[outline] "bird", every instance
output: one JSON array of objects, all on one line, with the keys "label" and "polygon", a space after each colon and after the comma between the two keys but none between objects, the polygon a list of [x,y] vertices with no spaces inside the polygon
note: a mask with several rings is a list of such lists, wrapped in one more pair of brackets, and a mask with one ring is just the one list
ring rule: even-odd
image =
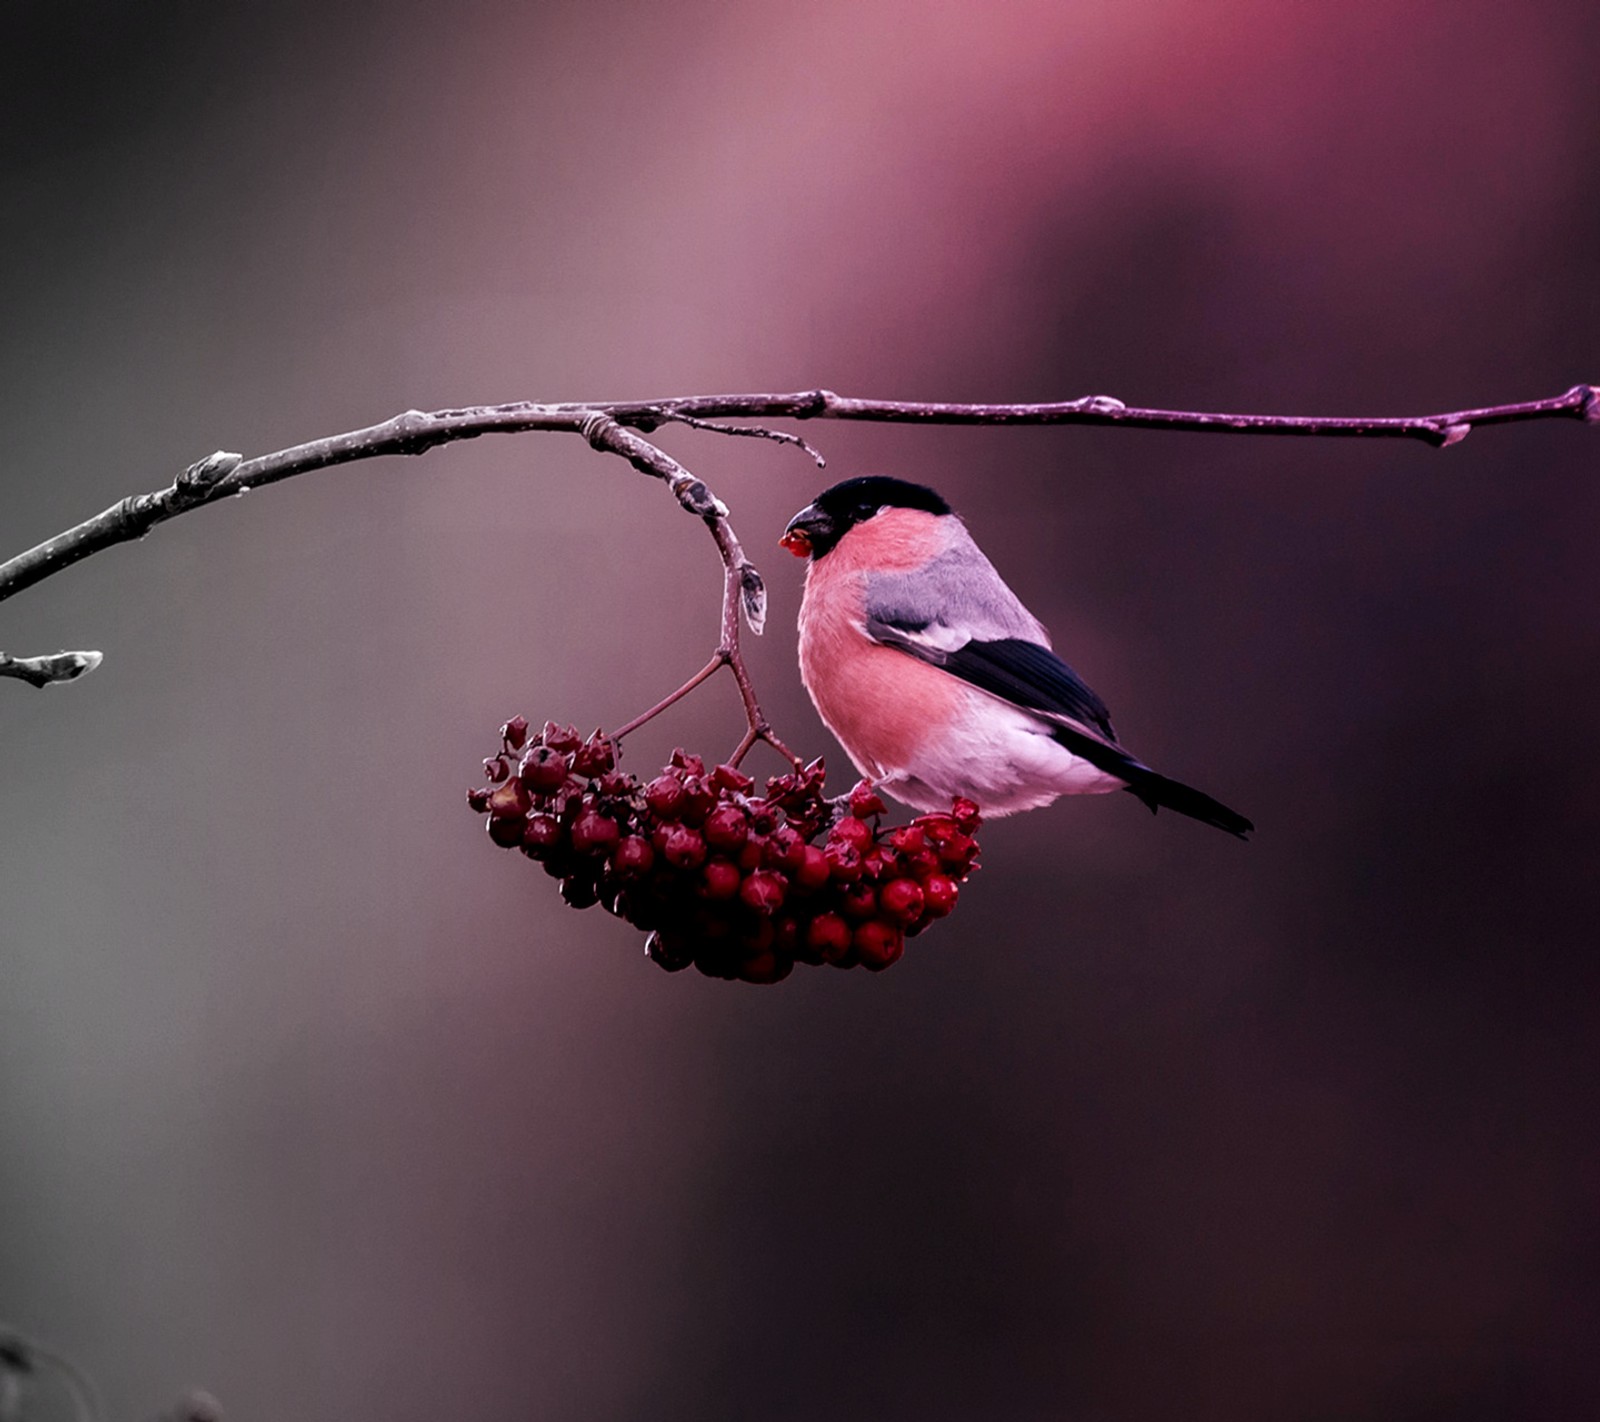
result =
[{"label": "bird", "polygon": [[1144,765],[1120,744],[1104,701],[1053,651],[1048,633],[1001,577],[947,501],[931,488],[886,475],[865,475],[834,484],[793,516],[780,545],[808,561],[799,618],[799,660],[802,680],[821,718],[863,776],[900,801],[922,812],[949,811],[954,797],[966,797],[990,817],[1041,807],[1064,795],[1129,791],[1154,812],[1164,807],[1243,839],[1255,828],[1250,820],[1212,797]]}]

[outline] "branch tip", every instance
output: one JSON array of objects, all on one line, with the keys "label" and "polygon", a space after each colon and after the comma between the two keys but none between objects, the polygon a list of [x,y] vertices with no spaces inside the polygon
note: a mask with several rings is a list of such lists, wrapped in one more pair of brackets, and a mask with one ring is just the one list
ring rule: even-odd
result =
[{"label": "branch tip", "polygon": [[[826,459],[816,448],[799,435],[765,426],[737,426],[693,416],[681,410],[667,408],[659,412],[661,420],[671,420],[696,429],[730,436],[765,439],[798,448],[812,459],[818,469],[826,468]],[[647,433],[659,423],[648,414],[628,420],[634,427]]]},{"label": "branch tip", "polygon": [[1469,423],[1456,423],[1445,426],[1440,432],[1438,447],[1442,449],[1451,447],[1465,439],[1472,430],[1473,426]]},{"label": "branch tip", "polygon": [[96,650],[62,651],[52,655],[20,658],[0,653],[0,676],[15,677],[41,689],[52,684],[71,681],[96,669],[103,661],[103,654]]}]

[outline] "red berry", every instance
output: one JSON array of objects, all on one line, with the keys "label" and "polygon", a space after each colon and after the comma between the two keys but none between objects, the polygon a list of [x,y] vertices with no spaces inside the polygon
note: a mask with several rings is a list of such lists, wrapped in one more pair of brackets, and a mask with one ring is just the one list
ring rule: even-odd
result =
[{"label": "red berry", "polygon": [[531,799],[527,790],[518,780],[508,780],[490,793],[487,800],[487,806],[490,813],[495,816],[518,817],[526,814],[531,805]]},{"label": "red berry", "polygon": [[676,972],[688,968],[694,961],[693,941],[680,934],[656,932],[650,933],[645,942],[646,955],[667,972]]},{"label": "red berry", "polygon": [[864,876],[875,882],[879,882],[894,877],[897,872],[899,856],[892,850],[878,845],[867,853],[863,861]]},{"label": "red berry", "polygon": [[566,780],[570,764],[567,756],[545,745],[535,745],[525,753],[519,765],[519,780],[529,791],[540,794],[548,794],[560,789]]},{"label": "red berry", "polygon": [[792,957],[803,948],[803,940],[799,923],[790,915],[781,915],[773,919],[760,921],[772,925],[774,950],[782,956]]},{"label": "red berry", "polygon": [[574,908],[582,909],[590,907],[598,902],[598,890],[594,880],[586,875],[574,875],[563,879],[560,888],[561,895],[564,901]]},{"label": "red berry", "polygon": [[[852,882],[860,877],[862,870],[862,857],[860,851],[852,844],[830,838],[823,851],[832,878],[842,883]],[[856,820],[851,823],[862,823]]]},{"label": "red berry", "polygon": [[979,807],[973,800],[963,797],[957,797],[953,802],[952,815],[958,827],[965,833],[971,835],[980,827],[982,821]]},{"label": "red berry", "polygon": [[739,935],[740,946],[747,957],[769,951],[775,951],[776,932],[772,918],[759,916],[744,927]]},{"label": "red berry", "polygon": [[740,962],[737,975],[743,981],[754,984],[769,985],[782,981],[789,975],[793,967],[792,959],[777,955],[770,948],[757,954],[747,957]]},{"label": "red berry", "polygon": [[590,777],[612,770],[615,764],[614,745],[597,732],[573,752],[573,769],[579,776]]},{"label": "red berry", "polygon": [[973,864],[978,852],[977,842],[965,833],[959,831],[947,839],[940,847],[939,854],[941,864],[947,869],[957,873],[963,873]]},{"label": "red berry", "polygon": [[771,915],[781,907],[787,894],[784,878],[774,871],[758,870],[745,879],[740,890],[740,897],[748,907],[764,915]]},{"label": "red berry", "polygon": [[685,798],[685,790],[681,780],[670,774],[663,774],[652,780],[645,788],[645,801],[652,813],[662,820],[674,820],[678,818]]},{"label": "red berry", "polygon": [[673,750],[670,760],[670,764],[675,767],[695,776],[703,775],[705,768],[703,759],[698,756],[689,754],[680,748]]},{"label": "red berry", "polygon": [[484,776],[494,784],[504,780],[509,773],[509,764],[502,755],[484,760],[483,765]]},{"label": "red berry", "polygon": [[869,883],[861,881],[847,887],[841,899],[841,908],[847,916],[859,920],[873,917],[878,912],[878,895],[876,889]]},{"label": "red berry", "polygon": [[715,848],[730,852],[738,850],[744,845],[748,836],[748,816],[737,804],[724,803],[717,806],[707,817],[704,823],[703,832],[708,844]]},{"label": "red berry", "polygon": [[738,961],[721,945],[708,944],[703,939],[697,943],[693,967],[706,976],[731,981],[738,977]]},{"label": "red berry", "polygon": [[612,863],[617,872],[626,877],[641,877],[649,872],[654,863],[655,853],[649,840],[637,835],[629,835],[621,838],[612,854]]},{"label": "red berry", "polygon": [[871,920],[857,926],[853,939],[853,945],[862,962],[869,970],[879,971],[891,965],[900,958],[904,950],[904,936],[900,927],[880,920]]},{"label": "red berry", "polygon": [[560,726],[552,721],[547,721],[543,726],[540,738],[544,744],[563,754],[573,752],[582,743],[582,739],[573,726]]},{"label": "red berry", "polygon": [[845,817],[838,822],[829,833],[828,840],[830,844],[848,844],[864,854],[875,840],[872,828],[863,820],[852,817]]},{"label": "red berry", "polygon": [[492,815],[486,822],[488,835],[495,844],[503,848],[514,848],[521,844],[524,833],[526,821],[522,815]]},{"label": "red berry", "polygon": [[928,877],[922,884],[926,912],[933,917],[947,916],[955,907],[959,896],[959,887],[952,878],[941,874],[935,874]]},{"label": "red berry", "polygon": [[522,848],[530,857],[541,858],[564,843],[566,832],[559,820],[549,814],[535,814],[528,818],[521,843]]},{"label": "red berry", "polygon": [[684,784],[685,797],[680,812],[680,818],[686,823],[697,828],[702,825],[718,803],[718,795],[700,777],[690,777]]},{"label": "red berry", "polygon": [[727,859],[718,857],[708,860],[704,866],[699,892],[705,897],[712,900],[729,900],[740,893],[742,877],[737,866]]},{"label": "red berry", "polygon": [[526,741],[529,725],[525,717],[518,715],[509,719],[501,728],[502,740],[509,749],[514,750],[520,749]]},{"label": "red berry", "polygon": [[922,914],[925,901],[924,890],[915,880],[907,878],[894,878],[883,886],[878,898],[883,914],[903,925],[914,923]]},{"label": "red berry", "polygon": [[772,829],[766,842],[764,856],[766,867],[796,871],[804,860],[804,853],[807,847],[801,835],[790,826],[782,825]]},{"label": "red berry", "polygon": [[884,813],[886,808],[884,801],[875,792],[870,782],[862,780],[850,791],[848,800],[850,812],[854,817],[864,820],[868,817]]},{"label": "red berry", "polygon": [[706,843],[698,831],[682,824],[675,824],[668,829],[661,847],[663,855],[670,864],[679,869],[697,868],[706,861]]},{"label": "red berry", "polygon": [[467,790],[467,801],[471,809],[479,813],[487,812],[489,805],[490,791],[485,787],[480,787]]},{"label": "red berry", "polygon": [[836,963],[846,958],[852,949],[853,933],[849,924],[837,913],[825,912],[812,920],[806,930],[805,941],[808,948],[830,963]]},{"label": "red berry", "polygon": [[762,867],[765,861],[765,847],[767,842],[765,838],[752,833],[738,852],[737,861],[742,871],[748,873]]},{"label": "red berry", "polygon": [[742,793],[747,793],[753,789],[754,783],[753,779],[739,771],[736,767],[726,764],[719,764],[712,772],[711,779],[714,786],[722,791]]},{"label": "red berry", "polygon": [[620,841],[620,828],[615,820],[591,808],[585,808],[578,815],[572,826],[572,841],[574,849],[580,853],[609,853]]},{"label": "red berry", "polygon": [[800,861],[791,871],[795,883],[802,889],[815,890],[827,883],[831,877],[832,865],[824,851],[812,845],[803,845]]}]

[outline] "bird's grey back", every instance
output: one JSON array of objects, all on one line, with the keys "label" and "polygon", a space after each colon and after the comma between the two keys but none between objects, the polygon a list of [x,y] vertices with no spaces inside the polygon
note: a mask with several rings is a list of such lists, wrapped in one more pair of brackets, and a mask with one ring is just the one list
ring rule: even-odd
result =
[{"label": "bird's grey back", "polygon": [[985,641],[1014,638],[1050,645],[1048,633],[1008,587],[959,521],[955,522],[951,546],[915,571],[870,574],[866,586],[867,620],[918,633],[929,643],[951,651],[970,640]]}]

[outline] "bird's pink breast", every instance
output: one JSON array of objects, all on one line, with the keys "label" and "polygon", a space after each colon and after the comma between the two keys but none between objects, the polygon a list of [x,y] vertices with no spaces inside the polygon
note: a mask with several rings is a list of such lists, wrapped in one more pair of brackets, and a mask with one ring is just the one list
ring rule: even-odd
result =
[{"label": "bird's pink breast", "polygon": [[891,510],[852,531],[808,570],[800,623],[799,649],[802,678],[826,725],[846,749],[859,771],[876,779],[916,765],[929,738],[950,735],[966,704],[965,690],[956,679],[904,653],[875,644],[864,633],[866,573],[910,570],[922,565],[946,547],[946,526],[932,515],[917,510]]}]

